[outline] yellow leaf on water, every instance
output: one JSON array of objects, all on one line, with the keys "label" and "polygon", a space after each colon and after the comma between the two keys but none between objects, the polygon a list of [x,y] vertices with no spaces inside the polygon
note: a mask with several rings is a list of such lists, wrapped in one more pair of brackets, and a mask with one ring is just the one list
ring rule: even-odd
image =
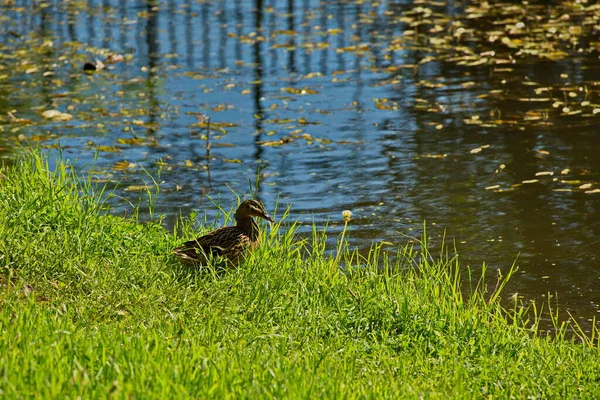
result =
[{"label": "yellow leaf on water", "polygon": [[295,121],[296,120],[289,118],[285,119],[272,119],[265,121],[265,123],[274,124],[287,124]]},{"label": "yellow leaf on water", "polygon": [[276,35],[297,35],[298,33],[296,31],[292,30],[275,30],[274,33]]},{"label": "yellow leaf on water", "polygon": [[279,90],[292,94],[302,95],[313,94],[318,94],[318,91],[311,89],[304,88],[300,89],[296,88],[292,88],[288,87],[289,88],[282,88]]},{"label": "yellow leaf on water", "polygon": [[148,190],[148,186],[144,185],[132,185],[130,186],[125,188],[124,190],[129,191],[143,191]]},{"label": "yellow leaf on water", "polygon": [[233,163],[241,163],[243,162],[239,159],[223,159],[224,162]]},{"label": "yellow leaf on water", "polygon": [[423,154],[416,157],[417,158],[427,158],[438,159],[442,159],[447,157],[447,154],[445,153],[443,154]]},{"label": "yellow leaf on water", "polygon": [[145,141],[144,140],[140,138],[135,137],[133,138],[117,138],[117,142],[120,144],[139,145],[143,143]]},{"label": "yellow leaf on water", "polygon": [[313,122],[309,121],[304,118],[299,118],[298,121],[299,124],[304,125],[318,125],[322,123],[320,122]]},{"label": "yellow leaf on water", "polygon": [[531,179],[533,180],[526,180],[522,181],[523,184],[536,183],[540,181],[536,179]]},{"label": "yellow leaf on water", "polygon": [[96,149],[97,151],[106,152],[119,152],[120,150],[118,147],[114,146],[110,146],[100,145],[102,146],[97,146]]},{"label": "yellow leaf on water", "polygon": [[585,183],[587,184],[583,184],[578,187],[580,189],[588,189],[592,187],[592,184],[590,183]]},{"label": "yellow leaf on water", "polygon": [[117,161],[113,167],[112,168],[113,170],[122,171],[132,168],[136,168],[137,166],[137,164],[135,163],[131,163],[127,161]]},{"label": "yellow leaf on water", "polygon": [[470,152],[471,154],[475,154],[481,152],[482,150],[491,147],[488,145],[483,145],[479,147],[471,150]]},{"label": "yellow leaf on water", "polygon": [[554,173],[551,171],[540,171],[535,174],[535,176],[552,176]]},{"label": "yellow leaf on water", "polygon": [[550,98],[519,98],[518,101],[525,102],[547,102],[553,100]]}]

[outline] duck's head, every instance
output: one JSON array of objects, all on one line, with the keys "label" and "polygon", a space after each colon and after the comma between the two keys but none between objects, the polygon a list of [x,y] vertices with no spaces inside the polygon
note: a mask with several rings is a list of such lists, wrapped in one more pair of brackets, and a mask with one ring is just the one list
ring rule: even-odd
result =
[{"label": "duck's head", "polygon": [[260,217],[266,219],[267,221],[274,222],[274,220],[269,216],[264,207],[261,203],[255,200],[247,200],[242,202],[238,208],[235,215],[237,219],[251,217]]}]

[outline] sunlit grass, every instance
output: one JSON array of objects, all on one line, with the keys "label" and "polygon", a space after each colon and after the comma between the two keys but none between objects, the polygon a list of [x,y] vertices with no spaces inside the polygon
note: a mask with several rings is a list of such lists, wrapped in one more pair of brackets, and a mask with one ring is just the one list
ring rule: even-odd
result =
[{"label": "sunlit grass", "polygon": [[[77,175],[65,162],[51,172],[44,156],[36,153],[25,156],[0,179],[0,393],[3,397],[72,398],[197,398],[220,397],[271,398],[487,397],[592,398],[600,391],[600,357],[592,339],[571,342],[564,339],[564,326],[553,339],[535,337],[536,324],[519,305],[504,311],[498,302],[511,271],[502,278],[469,282],[456,258],[443,247],[435,257],[428,249],[425,234],[419,247],[403,246],[392,260],[376,244],[365,257],[341,247],[333,256],[326,252],[325,235],[315,226],[311,240],[298,239],[288,210],[277,216],[263,242],[242,267],[223,273],[191,270],[180,265],[170,251],[181,241],[158,225],[106,215],[103,199],[110,195]],[[194,237],[191,220],[184,220],[178,228],[188,237]]]}]

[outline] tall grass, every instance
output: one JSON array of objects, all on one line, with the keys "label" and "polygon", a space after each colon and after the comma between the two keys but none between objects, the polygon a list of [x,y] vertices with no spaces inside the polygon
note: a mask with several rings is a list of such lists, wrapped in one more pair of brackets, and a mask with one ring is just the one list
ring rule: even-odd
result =
[{"label": "tall grass", "polygon": [[[600,391],[600,356],[592,340],[576,344],[561,338],[540,338],[522,308],[502,309],[499,300],[509,274],[501,280],[469,282],[457,260],[444,248],[435,256],[429,252],[425,236],[419,247],[402,246],[392,262],[376,244],[366,256],[344,249],[337,260],[326,251],[325,235],[315,227],[308,243],[295,235],[295,223],[283,224],[291,219],[287,210],[266,234],[263,243],[240,268],[223,273],[184,269],[170,253],[179,240],[157,224],[110,216],[102,199],[109,196],[61,161],[52,172],[44,155],[34,152],[23,157],[0,177],[0,395],[6,398],[196,398],[219,397],[266,398],[412,398],[483,397],[594,398]],[[191,221],[183,221],[181,228],[186,239],[194,236]],[[331,266],[343,263],[343,270]]]}]

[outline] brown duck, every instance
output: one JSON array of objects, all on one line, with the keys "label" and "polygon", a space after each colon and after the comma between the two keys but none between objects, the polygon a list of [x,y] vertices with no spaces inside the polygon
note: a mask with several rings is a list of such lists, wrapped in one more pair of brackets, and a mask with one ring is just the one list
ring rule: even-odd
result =
[{"label": "brown duck", "polygon": [[224,258],[230,266],[236,266],[243,260],[247,250],[255,248],[258,244],[260,236],[260,231],[257,223],[253,218],[254,216],[263,218],[271,222],[274,222],[265,210],[262,204],[255,200],[246,200],[240,204],[235,214],[236,226],[222,227],[196,239],[186,242],[182,245],[174,250],[175,255],[185,264],[190,265],[206,265],[210,259],[220,258]]}]

